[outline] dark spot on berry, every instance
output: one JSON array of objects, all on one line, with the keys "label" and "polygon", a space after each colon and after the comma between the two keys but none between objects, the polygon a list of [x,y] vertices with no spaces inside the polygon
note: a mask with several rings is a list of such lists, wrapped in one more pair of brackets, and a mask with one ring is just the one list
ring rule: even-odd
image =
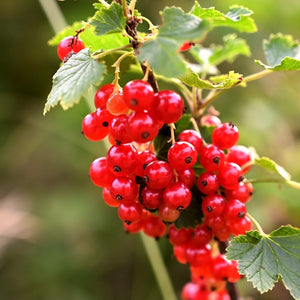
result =
[{"label": "dark spot on berry", "polygon": [[185,209],[184,208],[183,206],[179,206],[175,209],[178,210],[180,212],[181,212]]},{"label": "dark spot on berry", "polygon": [[207,186],[208,183],[207,180],[203,180],[202,179],[201,184],[203,187]]},{"label": "dark spot on berry", "polygon": [[102,123],[103,128],[104,127],[108,127],[109,126],[109,122],[105,121]]},{"label": "dark spot on berry", "polygon": [[210,288],[211,291],[215,291],[217,288],[216,287],[212,285]]},{"label": "dark spot on berry", "polygon": [[119,146],[123,143],[122,142],[117,140],[116,141],[116,145]]},{"label": "dark spot on berry", "polygon": [[117,172],[117,173],[121,172],[121,167],[117,165],[113,166],[113,171]]},{"label": "dark spot on berry", "polygon": [[124,220],[124,224],[125,223],[128,225],[130,225],[132,222],[128,220]]},{"label": "dark spot on berry", "polygon": [[81,130],[81,134],[84,134],[83,130],[82,132]]},{"label": "dark spot on berry", "polygon": [[118,194],[116,196],[116,200],[121,201],[123,199],[122,195]]},{"label": "dark spot on berry", "polygon": [[146,168],[148,164],[146,162],[143,166],[143,169],[147,169]]},{"label": "dark spot on berry", "polygon": [[252,196],[253,194],[254,193],[250,191],[249,194],[249,196]]},{"label": "dark spot on berry", "polygon": [[243,175],[242,177],[241,175],[238,179],[238,182],[242,182],[244,179]]},{"label": "dark spot on berry", "polygon": [[238,217],[240,218],[244,218],[245,216],[245,212],[242,211],[238,213]]},{"label": "dark spot on berry", "polygon": [[136,106],[138,103],[137,99],[133,98],[130,100],[130,104],[133,106]]},{"label": "dark spot on berry", "polygon": [[207,212],[212,212],[213,210],[214,209],[210,206],[207,206],[206,208]]},{"label": "dark spot on berry", "polygon": [[160,239],[160,237],[156,236],[155,239],[157,241],[161,240]]},{"label": "dark spot on berry", "polygon": [[188,164],[190,164],[192,161],[192,157],[188,156],[185,158],[185,162]]},{"label": "dark spot on berry", "polygon": [[143,139],[147,139],[150,135],[150,133],[148,132],[143,132],[141,135],[141,136]]},{"label": "dark spot on berry", "polygon": [[213,163],[219,164],[220,162],[220,157],[217,156],[212,159]]},{"label": "dark spot on berry", "polygon": [[229,125],[232,129],[234,126],[235,126],[233,122],[230,122]]}]

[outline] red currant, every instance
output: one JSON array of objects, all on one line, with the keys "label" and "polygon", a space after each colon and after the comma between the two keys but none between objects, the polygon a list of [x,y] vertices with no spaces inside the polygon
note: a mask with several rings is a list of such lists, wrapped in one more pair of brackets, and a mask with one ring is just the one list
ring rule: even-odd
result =
[{"label": "red currant", "polygon": [[227,200],[224,212],[225,217],[229,220],[233,220],[237,218],[244,218],[247,213],[246,207],[245,204],[240,201],[236,199],[233,199],[228,201]]},{"label": "red currant", "polygon": [[183,131],[179,134],[178,139],[179,141],[183,141],[188,142],[194,146],[198,153],[200,151],[203,146],[203,141],[200,135],[197,131],[189,129]]},{"label": "red currant", "polygon": [[222,123],[213,130],[212,134],[212,138],[213,144],[222,149],[228,149],[234,145],[235,145],[238,140],[239,136],[239,132],[237,127],[232,123]]},{"label": "red currant", "polygon": [[145,234],[151,237],[157,238],[157,239],[161,237],[165,234],[166,228],[166,226],[158,216],[152,215],[150,216],[144,220],[143,225],[143,229]]},{"label": "red currant", "polygon": [[218,190],[220,185],[216,174],[215,173],[207,171],[201,174],[200,174],[197,180],[197,185],[200,192],[207,195],[211,194],[215,194]]},{"label": "red currant", "polygon": [[206,225],[202,224],[201,225],[197,225],[194,231],[193,240],[194,244],[198,246],[204,245],[209,243],[211,240],[213,236],[213,234],[212,232]]},{"label": "red currant", "polygon": [[106,157],[100,157],[93,161],[90,167],[89,174],[92,181],[95,185],[102,187],[106,187],[110,186],[115,177],[113,173],[109,170]]},{"label": "red currant", "polygon": [[[241,145],[234,145],[234,146],[230,148],[228,153],[226,157],[226,161],[228,162],[232,162],[237,164],[241,167],[242,167],[246,164],[251,162],[251,154],[250,150],[246,147]],[[249,166],[241,171],[244,174],[248,172],[250,170],[251,166]]]},{"label": "red currant", "polygon": [[200,151],[200,163],[203,167],[205,169],[208,171],[213,172],[218,170],[220,166],[224,163],[225,159],[225,155],[223,151],[219,148],[212,144],[210,144],[206,146]]},{"label": "red currant", "polygon": [[97,91],[94,98],[94,104],[96,108],[106,108],[106,104],[109,98],[113,92],[115,86],[112,84],[106,84],[102,86],[97,90]]},{"label": "red currant", "polygon": [[225,164],[221,166],[218,172],[218,178],[220,185],[227,189],[235,189],[239,184],[241,182],[244,180],[240,166],[234,163],[225,163]]},{"label": "red currant", "polygon": [[104,187],[102,193],[103,199],[106,204],[111,207],[118,207],[120,205],[120,201],[119,201],[115,199],[111,196],[110,189],[108,187]]},{"label": "red currant", "polygon": [[175,246],[176,245],[182,245],[186,244],[191,241],[192,237],[193,230],[190,228],[180,227],[182,228],[178,229],[173,225],[170,225],[169,229],[168,230],[168,238],[171,244]]},{"label": "red currant", "polygon": [[138,221],[141,218],[142,214],[142,209],[141,205],[137,202],[131,201],[122,201],[119,206],[118,209],[118,214],[120,219],[128,224],[129,224],[132,222]]},{"label": "red currant", "polygon": [[222,214],[225,208],[225,200],[221,195],[215,194],[211,194],[213,195],[209,195],[203,198],[202,203],[202,210],[205,216],[218,216]]},{"label": "red currant", "polygon": [[116,200],[119,201],[124,200],[128,201],[132,201],[136,199],[138,194],[138,189],[137,185],[135,181],[128,177],[124,177],[118,176],[112,182],[110,189],[111,196]]},{"label": "red currant", "polygon": [[250,200],[253,194],[253,186],[250,182],[248,183],[240,182],[238,186],[231,190],[225,190],[225,198],[226,196],[227,200],[236,199],[240,200],[241,202],[245,203]]},{"label": "red currant", "polygon": [[85,48],[85,46],[82,40],[77,37],[72,36],[68,36],[68,37],[63,38],[60,42],[57,47],[57,53],[59,58],[63,61],[64,61],[68,54],[72,52],[77,53],[81,50]]},{"label": "red currant", "polygon": [[194,185],[196,178],[196,177],[194,169],[187,169],[183,170],[177,171],[178,179],[178,181],[180,181],[184,183],[184,184],[190,188]]},{"label": "red currant", "polygon": [[176,221],[179,217],[180,216],[180,212],[176,209],[171,208],[168,206],[164,204],[162,204],[159,208],[158,212],[158,216],[165,222],[172,222]]},{"label": "red currant", "polygon": [[132,138],[129,133],[127,128],[128,116],[123,114],[118,116],[117,116],[112,120],[111,125],[109,128],[109,133],[114,139],[117,143],[129,143],[133,141]]},{"label": "red currant", "polygon": [[141,202],[144,208],[151,210],[155,210],[159,208],[163,201],[162,190],[153,190],[147,186],[142,190],[141,195]]}]

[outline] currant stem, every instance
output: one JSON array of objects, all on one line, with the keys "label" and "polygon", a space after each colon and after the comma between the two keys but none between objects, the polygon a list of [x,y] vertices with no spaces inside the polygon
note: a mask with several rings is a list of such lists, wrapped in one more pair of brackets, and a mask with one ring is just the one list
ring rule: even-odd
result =
[{"label": "currant stem", "polygon": [[123,13],[126,19],[127,21],[129,17],[128,13],[127,0],[122,0],[122,5]]},{"label": "currant stem", "polygon": [[147,254],[159,286],[164,300],[177,300],[176,294],[174,290],[169,276],[167,272],[166,267],[157,244],[153,238],[147,237],[144,233],[140,233],[141,238]]},{"label": "currant stem", "polygon": [[131,0],[129,6],[128,5],[129,10],[133,12],[134,11],[137,0]]},{"label": "currant stem", "polygon": [[149,26],[149,30],[152,32],[158,31],[157,30],[157,26],[153,25],[153,23],[147,18],[143,16],[139,16],[138,18],[143,20],[147,22]]},{"label": "currant stem", "polygon": [[146,68],[144,76],[142,80],[147,82],[149,77],[150,67],[149,63],[147,61],[145,64]]},{"label": "currant stem", "polygon": [[115,86],[115,90],[117,90],[119,78],[120,66],[121,62],[127,57],[133,55],[133,53],[131,52],[127,52],[125,53],[119,57],[117,61],[111,66],[114,67],[115,67],[115,78],[113,82],[113,83]]},{"label": "currant stem", "polygon": [[176,130],[174,123],[169,123],[171,124],[168,124],[170,128],[171,137],[170,142],[171,140],[172,145],[176,142],[175,135],[175,128]]},{"label": "currant stem", "polygon": [[247,213],[247,215],[251,220],[253,224],[254,224],[261,236],[266,236],[266,235],[263,230],[259,223],[258,222],[251,214]]},{"label": "currant stem", "polygon": [[127,44],[116,48],[107,50],[108,51],[100,52],[101,53],[97,52],[96,52],[91,55],[92,58],[96,59],[100,59],[104,57],[117,51],[126,49],[131,47],[131,44]]},{"label": "currant stem", "polygon": [[244,182],[247,183],[247,182],[254,183],[276,183],[285,184],[297,189],[300,189],[300,183],[292,180],[281,179],[273,178],[262,178],[258,179],[248,179]]}]

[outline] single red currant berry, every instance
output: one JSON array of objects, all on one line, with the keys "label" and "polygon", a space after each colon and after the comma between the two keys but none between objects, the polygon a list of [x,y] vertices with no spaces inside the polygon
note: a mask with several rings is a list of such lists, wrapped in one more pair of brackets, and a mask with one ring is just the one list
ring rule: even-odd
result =
[{"label": "single red currant berry", "polygon": [[225,224],[224,226],[216,230],[214,230],[215,238],[219,241],[223,242],[227,241],[230,237],[232,233],[231,232],[230,227],[229,229],[229,225]]},{"label": "single red currant berry", "polygon": [[219,183],[217,176],[215,173],[207,171],[201,174],[200,174],[197,180],[197,185],[200,192],[207,195],[214,194],[217,192],[220,186]]},{"label": "single red currant berry", "polygon": [[222,228],[226,226],[226,220],[224,216],[222,215],[206,215],[204,220],[204,224],[209,228],[212,229],[213,232],[217,232],[218,231]]},{"label": "single red currant berry", "polygon": [[217,171],[224,162],[225,160],[225,156],[224,151],[212,144],[209,144],[203,148],[200,152],[200,163],[205,170],[212,172]]},{"label": "single red currant berry", "polygon": [[212,265],[212,271],[213,275],[216,280],[227,280],[231,266],[230,267],[231,262],[227,260],[225,256],[220,254],[220,255],[217,256],[213,258]]},{"label": "single red currant berry", "polygon": [[237,127],[232,123],[222,123],[213,130],[212,134],[212,138],[213,144],[222,149],[228,149],[234,145],[235,145],[238,140],[239,136],[239,132]]},{"label": "single red currant berry", "polygon": [[218,173],[218,178],[220,185],[227,189],[235,189],[239,184],[241,182],[244,180],[240,166],[234,163],[226,163],[220,167]]},{"label": "single red currant berry", "polygon": [[252,224],[250,218],[247,216],[246,216],[242,218],[237,218],[232,220],[231,222],[229,219],[229,227],[233,235],[237,236],[238,235],[245,234],[246,232],[251,230],[252,226]]},{"label": "single red currant berry", "polygon": [[143,228],[143,223],[141,219],[130,223],[128,223],[124,222],[123,225],[126,232],[129,233],[134,234],[140,232]]},{"label": "single red currant berry", "polygon": [[120,219],[128,224],[129,224],[132,222],[138,221],[141,218],[142,214],[142,209],[141,205],[137,202],[131,201],[122,201],[119,206],[118,209],[118,214]]},{"label": "single red currant berry", "polygon": [[123,93],[125,102],[128,107],[136,111],[145,110],[149,110],[154,100],[154,93],[153,89],[149,83],[145,81],[141,80],[134,80],[127,83],[126,84],[123,89]]},{"label": "single red currant berry", "polygon": [[211,260],[211,248],[209,244],[204,245],[202,246],[198,246],[193,243],[189,243],[189,244],[186,249],[186,258],[188,263],[192,266],[199,266],[204,262]]},{"label": "single red currant berry", "polygon": [[94,104],[96,108],[106,108],[106,104],[109,98],[113,92],[115,86],[112,84],[105,84],[98,89],[94,97]]},{"label": "single red currant berry", "polygon": [[185,42],[180,46],[179,51],[181,52],[189,50],[191,47],[195,45],[195,43],[191,42]]},{"label": "single red currant berry", "polygon": [[131,144],[123,144],[119,145],[115,145],[111,147],[107,154],[107,162],[108,166],[113,174],[120,176],[128,175],[134,172],[135,169],[137,164],[138,154],[138,153],[135,147]]},{"label": "single red currant berry", "polygon": [[193,283],[194,282],[203,282],[204,280],[209,279],[212,277],[212,261],[210,260],[206,262],[204,262],[200,265],[196,267],[194,266],[190,266],[190,270]]},{"label": "single red currant berry", "polygon": [[143,225],[143,229],[145,234],[151,237],[157,238],[157,239],[161,237],[165,234],[166,229],[166,225],[163,222],[158,216],[152,215],[150,216],[144,220]]},{"label": "single red currant berry", "polygon": [[144,177],[145,181],[149,187],[153,189],[160,190],[165,188],[172,182],[174,178],[174,174],[173,171],[167,162],[163,161],[154,161],[150,163],[149,163],[145,169],[145,175]]},{"label": "single red currant berry", "polygon": [[229,271],[228,278],[227,278],[229,282],[234,282],[232,283],[236,282],[241,279],[242,276],[240,274],[238,270],[238,265],[237,261],[233,260],[231,261],[230,262],[230,266]]},{"label": "single red currant berry", "polygon": [[158,212],[158,216],[165,222],[171,222],[171,223],[175,221],[179,218],[180,214],[180,212],[176,209],[171,208],[168,206],[164,204],[162,204],[159,208]]},{"label": "single red currant berry", "polygon": [[59,58],[63,61],[64,61],[67,55],[71,52],[77,53],[81,50],[85,48],[85,46],[82,40],[77,37],[72,36],[68,36],[68,37],[63,38],[60,42],[57,47],[57,53]]},{"label": "single red currant berry", "polygon": [[225,217],[229,220],[233,220],[232,221],[237,218],[242,218],[246,216],[247,212],[245,204],[240,201],[236,199],[233,199],[228,201],[227,200],[224,212]]},{"label": "single red currant berry", "polygon": [[197,225],[194,231],[193,240],[194,244],[198,246],[204,245],[209,243],[212,240],[213,234],[212,230],[207,227],[206,225],[202,224],[201,225]]},{"label": "single red currant berry", "polygon": [[187,169],[178,171],[177,170],[178,180],[179,181],[183,182],[186,186],[190,188],[194,185],[196,178],[195,172],[194,169]]},{"label": "single red currant berry", "polygon": [[125,114],[128,110],[128,108],[124,100],[123,93],[121,89],[120,90],[112,94],[107,101],[106,106],[106,107],[110,113],[114,115],[118,115]]},{"label": "single red currant berry", "polygon": [[217,116],[213,115],[206,115],[201,118],[201,126],[212,127],[216,127],[222,123],[220,119]]},{"label": "single red currant berry", "polygon": [[187,245],[185,244],[181,245],[174,245],[173,250],[174,255],[178,262],[182,264],[186,264],[187,263],[186,256],[186,251]]},{"label": "single red currant berry", "polygon": [[184,106],[184,102],[180,95],[177,93],[173,91],[169,90],[163,90],[155,94],[154,102],[151,111],[156,117],[159,120],[165,123],[174,123],[178,121],[181,117],[183,113]]},{"label": "single red currant berry", "polygon": [[[251,154],[250,150],[246,147],[241,145],[234,145],[234,146],[230,148],[228,153],[226,157],[226,161],[228,162],[232,162],[238,164],[241,168],[246,164],[250,163],[252,159],[251,158]],[[248,172],[251,168],[251,166],[249,166],[244,169],[242,169],[242,173],[244,174]]]},{"label": "single red currant berry", "polygon": [[225,190],[225,196],[227,200],[236,199],[240,200],[241,202],[245,203],[250,200],[253,194],[253,186],[250,182],[248,183],[240,182],[238,186],[231,190]]},{"label": "single red currant berry", "polygon": [[178,139],[179,141],[183,141],[188,142],[194,146],[198,153],[200,151],[203,146],[203,140],[198,132],[194,130],[188,129],[183,131],[179,134]]},{"label": "single red currant berry", "polygon": [[154,210],[158,209],[163,202],[162,190],[153,190],[147,186],[142,190],[141,194],[141,198],[140,200],[144,208],[151,210]]},{"label": "single red currant berry", "polygon": [[203,198],[202,203],[202,210],[204,215],[209,216],[216,216],[220,215],[224,212],[225,206],[226,203],[224,198],[220,195],[216,194],[211,194],[213,195],[209,195]]},{"label": "single red currant berry", "polygon": [[182,227],[180,229],[176,228],[173,224],[169,226],[168,233],[168,238],[171,244],[175,246],[178,245],[184,245],[191,241],[193,232],[193,230],[192,228],[188,228]]},{"label": "single red currant berry", "polygon": [[201,283],[198,283],[190,282],[184,285],[181,295],[181,299],[184,300],[208,300],[209,298],[209,291],[205,284]]},{"label": "single red currant berry", "polygon": [[181,182],[176,182],[169,184],[166,188],[163,193],[163,200],[165,204],[171,208],[181,211],[187,208],[189,205],[191,201],[192,195],[191,197],[191,192],[189,188]]},{"label": "single red currant berry", "polygon": [[99,125],[100,129],[107,135],[109,133],[109,129],[113,120],[115,117],[114,115],[110,114],[108,110],[106,109],[102,109],[98,108],[96,111],[96,120]]},{"label": "single red currant berry", "polygon": [[100,157],[93,161],[90,167],[89,174],[92,181],[95,185],[102,187],[106,187],[110,186],[115,177],[113,173],[109,170],[106,157]]},{"label": "single red currant berry", "polygon": [[111,196],[116,200],[119,201],[123,200],[128,201],[132,201],[136,199],[138,194],[138,189],[137,185],[135,181],[128,177],[124,177],[118,176],[112,182],[110,189]]},{"label": "single red currant berry", "polygon": [[157,161],[157,157],[156,156],[153,152],[146,150],[138,153],[138,157],[137,166],[135,172],[135,174],[141,177],[144,177],[144,173],[145,169],[149,163],[154,162],[152,161]]},{"label": "single red currant berry", "polygon": [[118,116],[117,116],[112,120],[111,125],[109,128],[109,133],[114,139],[117,143],[129,143],[133,141],[131,136],[128,131],[127,127],[128,117],[128,116],[123,114]]},{"label": "single red currant berry", "polygon": [[111,196],[110,189],[108,187],[104,187],[102,193],[103,199],[106,204],[111,207],[118,207],[120,205],[120,201],[119,201],[115,199]]},{"label": "single red currant berry", "polygon": [[135,142],[141,143],[145,143],[149,141],[152,141],[157,135],[159,130],[157,121],[147,112],[143,111],[139,111],[131,114],[128,119],[127,125],[127,129],[129,134]]},{"label": "single red currant berry", "polygon": [[192,168],[195,163],[196,163],[198,154],[194,146],[191,144],[187,142],[179,141],[180,142],[175,142],[170,148],[168,152],[168,159],[170,166],[174,168],[176,170],[181,170],[188,169]]},{"label": "single red currant berry", "polygon": [[107,136],[109,128],[110,127],[103,127],[98,121],[98,119],[96,115],[96,112],[92,112],[85,116],[82,122],[82,132],[85,136],[88,139],[92,141],[99,141],[103,139]]}]

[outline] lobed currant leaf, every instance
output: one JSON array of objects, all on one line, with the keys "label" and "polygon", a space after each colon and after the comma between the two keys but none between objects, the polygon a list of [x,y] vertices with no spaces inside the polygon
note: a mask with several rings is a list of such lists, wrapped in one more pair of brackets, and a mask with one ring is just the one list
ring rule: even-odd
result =
[{"label": "lobed currant leaf", "polygon": [[247,32],[249,33],[258,31],[255,23],[251,16],[253,13],[251,10],[242,6],[235,5],[230,7],[230,8],[226,15],[212,7],[210,8],[202,8],[198,2],[196,2],[190,13],[204,20],[209,20],[211,28],[223,26],[233,28],[241,32]]},{"label": "lobed currant leaf", "polygon": [[294,41],[291,35],[283,35],[279,33],[278,34],[270,36],[269,40],[264,40],[263,45],[266,58],[268,64],[265,64],[259,60],[256,60],[255,62],[266,69],[274,71],[287,71],[300,70],[300,45],[298,41]]},{"label": "lobed currant leaf", "polygon": [[162,13],[163,25],[159,28],[157,36],[145,42],[143,46],[139,50],[138,57],[140,61],[148,61],[153,69],[156,73],[168,77],[177,77],[183,75],[186,71],[186,64],[183,59],[183,58],[179,52],[179,48],[184,41],[196,41],[201,39],[208,29],[208,22],[201,20],[195,16],[185,13],[182,9],[175,7],[166,7]]},{"label": "lobed currant leaf", "polygon": [[53,85],[46,102],[44,110],[45,115],[51,108],[60,103],[63,109],[67,109],[79,102],[84,95],[88,93],[91,87],[99,85],[106,70],[103,62],[98,62],[91,57],[90,54],[89,49],[85,48],[78,53],[71,56],[69,60],[60,67],[53,77]]},{"label": "lobed currant leaf", "polygon": [[[100,49],[107,50],[122,46],[128,44],[128,39],[124,37],[121,33],[115,33],[108,35],[98,36],[94,34],[94,28],[91,26],[86,27],[84,31],[80,33],[80,38],[88,48],[89,47],[91,52],[96,51]],[[54,36],[51,40],[48,41],[48,44],[52,46],[57,46],[62,39],[67,36],[71,36],[75,35],[77,31],[84,27],[84,22],[76,22],[67,27]]]},{"label": "lobed currant leaf", "polygon": [[252,282],[253,286],[263,293],[273,288],[274,284],[281,278],[286,288],[290,290],[292,296],[296,299],[300,299],[300,277],[299,273],[300,263],[300,229],[289,226],[283,226],[268,235],[263,236],[256,231],[251,231],[243,235],[236,237],[230,242],[226,255],[228,259],[237,260],[239,272],[247,277],[248,281]]},{"label": "lobed currant leaf", "polygon": [[97,35],[103,35],[111,33],[122,32],[123,32],[126,24],[126,19],[123,13],[122,8],[119,4],[118,4],[114,2],[108,7],[104,5],[99,3],[95,4],[95,8],[99,10],[94,15],[90,20],[89,23],[94,26],[95,26],[95,31]]}]

